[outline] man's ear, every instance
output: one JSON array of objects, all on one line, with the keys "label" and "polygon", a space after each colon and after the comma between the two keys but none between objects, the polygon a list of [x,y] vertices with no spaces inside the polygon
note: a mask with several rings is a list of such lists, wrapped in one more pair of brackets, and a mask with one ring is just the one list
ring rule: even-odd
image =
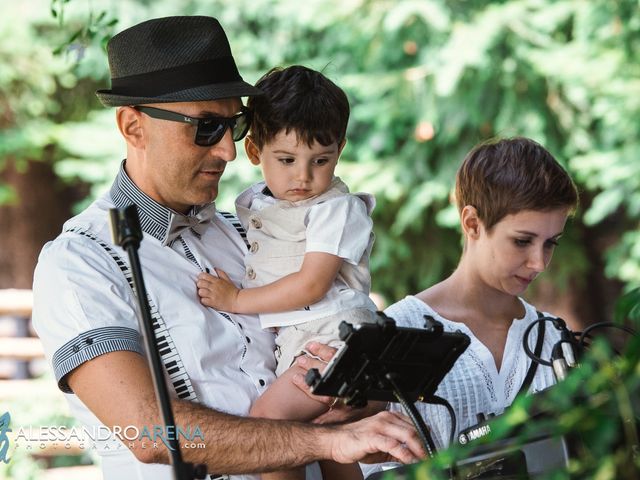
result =
[{"label": "man's ear", "polygon": [[248,157],[252,164],[256,165],[260,165],[260,151],[253,141],[252,137],[249,135],[245,137],[244,145],[246,153]]},{"label": "man's ear", "polygon": [[461,222],[461,226],[465,237],[473,239],[477,239],[480,235],[481,226],[481,221],[479,218],[478,213],[476,208],[470,205],[466,205],[462,210],[460,214]]},{"label": "man's ear", "polygon": [[118,128],[127,143],[132,146],[139,149],[144,148],[145,144],[145,137],[142,122],[141,113],[129,106],[119,107],[116,113],[116,119]]}]

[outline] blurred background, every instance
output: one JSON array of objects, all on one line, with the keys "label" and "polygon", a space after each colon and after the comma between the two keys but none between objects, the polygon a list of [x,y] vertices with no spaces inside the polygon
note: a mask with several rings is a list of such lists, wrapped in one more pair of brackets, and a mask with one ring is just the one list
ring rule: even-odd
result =
[{"label": "blurred background", "polygon": [[[574,177],[581,194],[581,206],[568,225],[549,270],[525,294],[538,307],[564,317],[574,329],[613,318],[615,300],[640,283],[640,9],[639,1],[519,0],[501,1],[445,0],[238,0],[232,1],[146,0],[32,0],[4,3],[0,23],[0,289],[30,289],[37,256],[44,243],[59,234],[63,222],[108,188],[126,151],[115,126],[115,111],[101,107],[93,92],[110,84],[104,44],[113,33],[152,17],[201,13],[217,17],[225,28],[241,75],[252,84],[273,65],[301,64],[321,70],[347,92],[352,108],[347,145],[337,171],[354,191],[369,191],[378,198],[374,218],[377,238],[371,260],[373,288],[387,304],[425,288],[448,275],[454,269],[461,250],[457,213],[449,199],[456,170],[467,151],[480,141],[496,136],[528,136],[546,146]],[[69,421],[64,415],[64,402],[48,409],[39,389],[25,395],[8,381],[0,383],[0,412],[24,410],[21,422],[35,424],[43,416],[52,424]],[[234,196],[259,177],[259,170],[249,164],[239,143],[239,155],[223,176],[219,206],[232,211]],[[0,341],[0,375],[15,382],[47,371],[38,354],[23,359]],[[17,308],[26,300],[0,300],[0,337],[29,337],[28,311]],[[0,478],[43,478],[42,467],[93,462],[84,452],[72,460],[46,459],[37,464],[15,461],[13,471],[0,463]]]}]

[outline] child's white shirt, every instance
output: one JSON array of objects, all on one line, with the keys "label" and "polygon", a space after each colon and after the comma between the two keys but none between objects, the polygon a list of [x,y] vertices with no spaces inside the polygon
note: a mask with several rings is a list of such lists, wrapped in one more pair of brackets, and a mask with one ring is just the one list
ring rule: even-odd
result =
[{"label": "child's white shirt", "polygon": [[254,185],[241,194],[236,201],[236,211],[247,232],[249,251],[245,258],[246,274],[242,283],[243,288],[259,287],[274,282],[287,275],[299,271],[306,253],[320,252],[338,256],[344,260],[342,267],[327,294],[318,302],[293,311],[261,314],[260,319],[263,328],[295,325],[333,315],[346,310],[365,308],[375,311],[375,306],[368,296],[370,290],[369,257],[374,239],[370,214],[376,203],[370,194],[350,194],[346,186],[339,178],[335,177],[328,191],[313,198],[297,202],[279,200],[269,195],[264,181]]}]

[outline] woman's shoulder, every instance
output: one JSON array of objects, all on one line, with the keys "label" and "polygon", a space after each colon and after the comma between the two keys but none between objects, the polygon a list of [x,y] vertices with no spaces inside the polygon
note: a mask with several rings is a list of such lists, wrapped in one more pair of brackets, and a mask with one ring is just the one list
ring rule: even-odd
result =
[{"label": "woman's shoulder", "polygon": [[395,321],[398,325],[417,328],[424,328],[424,315],[432,315],[437,314],[430,306],[415,296],[409,295],[404,298],[394,303],[385,309],[384,313]]}]

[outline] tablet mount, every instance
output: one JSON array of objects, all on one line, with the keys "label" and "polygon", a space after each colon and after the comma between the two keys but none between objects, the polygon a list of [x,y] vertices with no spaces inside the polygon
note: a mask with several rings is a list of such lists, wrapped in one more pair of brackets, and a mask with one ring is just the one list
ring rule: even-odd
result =
[{"label": "tablet mount", "polygon": [[394,321],[381,312],[377,312],[375,322],[352,325],[346,322],[340,324],[340,339],[345,342],[327,366],[321,375],[317,369],[309,370],[305,379],[314,394],[342,397],[347,405],[358,407],[366,406],[368,400],[374,400],[401,403],[416,427],[426,452],[431,456],[435,455],[436,448],[428,429],[414,405],[416,401],[441,404],[443,400],[434,395],[438,385],[470,343],[469,337],[461,332],[444,332],[442,325],[430,316],[424,316],[425,328],[397,327]]}]

